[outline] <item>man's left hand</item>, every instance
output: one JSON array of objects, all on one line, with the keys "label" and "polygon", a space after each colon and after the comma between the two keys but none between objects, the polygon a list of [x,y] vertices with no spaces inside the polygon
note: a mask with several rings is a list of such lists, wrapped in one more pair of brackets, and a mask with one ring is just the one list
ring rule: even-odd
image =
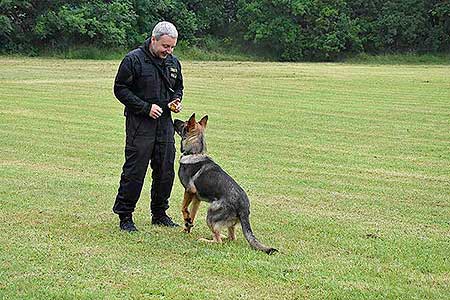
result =
[{"label": "man's left hand", "polygon": [[177,113],[178,113],[182,110],[182,106],[181,102],[179,98],[177,98],[170,102],[169,103],[168,105],[171,111]]}]

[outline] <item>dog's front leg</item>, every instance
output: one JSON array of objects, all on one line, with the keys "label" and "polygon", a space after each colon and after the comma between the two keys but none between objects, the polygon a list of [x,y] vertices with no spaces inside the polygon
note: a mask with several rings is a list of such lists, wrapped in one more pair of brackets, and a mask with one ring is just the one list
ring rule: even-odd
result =
[{"label": "dog's front leg", "polygon": [[189,233],[192,227],[193,227],[193,223],[189,212],[188,207],[195,195],[195,194],[188,192],[190,191],[185,190],[184,195],[184,197],[182,205],[182,212],[185,223],[184,231],[188,233]]},{"label": "dog's front leg", "polygon": [[193,197],[191,204],[191,209],[190,216],[192,224],[194,224],[195,220],[200,204],[200,200],[195,196],[196,197]]}]

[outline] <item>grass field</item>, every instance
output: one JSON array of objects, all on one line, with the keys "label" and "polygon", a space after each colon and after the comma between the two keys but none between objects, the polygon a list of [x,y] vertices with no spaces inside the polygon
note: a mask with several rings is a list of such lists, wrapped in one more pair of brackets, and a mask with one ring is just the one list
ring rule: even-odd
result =
[{"label": "grass field", "polygon": [[[179,230],[150,226],[147,180],[134,217],[140,232],[131,235],[118,231],[118,219],[111,210],[117,189],[123,160],[124,129],[123,106],[112,96],[112,85],[119,61],[96,61],[8,58],[0,58],[0,124],[1,146],[0,207],[0,299],[449,299],[450,292],[450,66],[412,65],[306,64],[233,62],[184,62],[185,91],[184,110],[178,117],[185,119],[193,112],[209,115],[207,137],[209,154],[243,186],[252,202],[251,222],[256,235],[263,243],[278,248],[281,253],[271,256],[251,250],[239,230],[237,242],[220,245],[203,244],[196,239],[210,235],[205,223],[206,205],[201,206],[198,224],[189,236]],[[181,185],[176,177],[169,213],[181,224]]]}]

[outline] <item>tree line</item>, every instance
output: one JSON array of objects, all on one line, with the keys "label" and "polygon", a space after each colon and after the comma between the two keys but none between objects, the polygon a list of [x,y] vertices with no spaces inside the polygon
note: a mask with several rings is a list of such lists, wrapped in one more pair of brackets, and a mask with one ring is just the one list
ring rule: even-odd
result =
[{"label": "tree line", "polygon": [[85,45],[101,48],[133,48],[149,36],[153,27],[158,21],[165,20],[175,23],[180,33],[180,39],[185,45],[201,47],[212,40],[217,45],[238,47],[242,49],[262,51],[274,59],[288,61],[311,60],[333,60],[344,55],[362,53],[372,54],[414,52],[447,52],[450,48],[450,1],[446,0],[223,0],[126,0],[94,1],[78,0],[71,1],[53,0],[0,0],[0,51],[6,53],[37,53],[42,49],[62,50]]}]

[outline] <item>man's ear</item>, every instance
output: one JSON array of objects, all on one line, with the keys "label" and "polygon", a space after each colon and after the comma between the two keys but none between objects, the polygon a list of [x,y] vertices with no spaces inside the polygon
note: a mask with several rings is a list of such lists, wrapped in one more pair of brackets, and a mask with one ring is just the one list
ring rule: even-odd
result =
[{"label": "man's ear", "polygon": [[191,117],[189,119],[187,125],[189,130],[190,130],[194,128],[195,128],[196,121],[195,120],[195,113],[193,113]]},{"label": "man's ear", "polygon": [[204,128],[206,128],[207,123],[208,119],[208,115],[205,115],[199,122],[200,125]]},{"label": "man's ear", "polygon": [[175,119],[174,122],[174,128],[178,135],[179,133],[180,137],[182,134],[182,130],[185,125],[185,122],[182,121],[178,119]]}]

